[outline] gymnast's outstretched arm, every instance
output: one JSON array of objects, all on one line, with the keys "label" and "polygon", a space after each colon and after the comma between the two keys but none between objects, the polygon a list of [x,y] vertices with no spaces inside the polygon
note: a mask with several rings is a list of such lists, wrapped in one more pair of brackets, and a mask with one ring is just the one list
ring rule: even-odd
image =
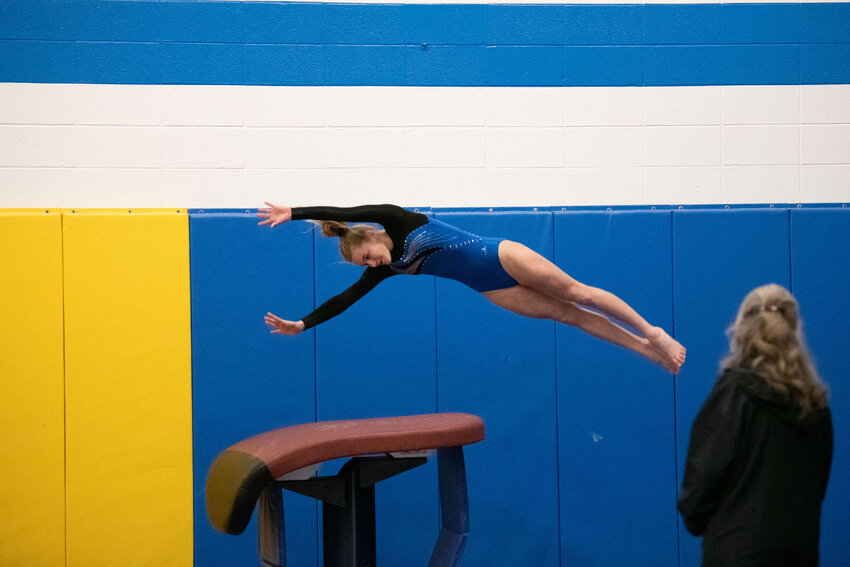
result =
[{"label": "gymnast's outstretched arm", "polygon": [[267,313],[264,320],[272,329],[272,334],[279,334],[294,335],[328,320],[340,314],[370,291],[386,278],[394,274],[386,265],[376,268],[366,268],[358,281],[341,293],[329,299],[312,312],[298,321],[288,321],[280,318],[271,313]]},{"label": "gymnast's outstretched arm", "polygon": [[398,206],[389,204],[379,205],[364,205],[352,207],[332,207],[328,206],[298,207],[293,208],[274,205],[266,201],[269,208],[263,208],[258,210],[257,216],[265,219],[257,224],[262,225],[270,224],[272,228],[291,220],[324,220],[344,222],[362,222],[377,223],[384,226],[398,222],[410,213]]}]

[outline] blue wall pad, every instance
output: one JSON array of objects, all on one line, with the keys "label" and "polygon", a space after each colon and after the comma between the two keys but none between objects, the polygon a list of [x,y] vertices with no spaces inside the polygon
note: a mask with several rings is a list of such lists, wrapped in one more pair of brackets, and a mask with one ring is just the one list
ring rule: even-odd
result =
[{"label": "blue wall pad", "polygon": [[[808,4],[669,4],[555,5],[363,4],[126,0],[0,0],[0,82],[52,82],[188,84],[495,86],[672,85],[850,83],[847,58],[850,47],[850,3]],[[75,50],[74,42],[85,43],[87,48]]]},{"label": "blue wall pad", "polygon": [[[720,361],[729,348],[724,331],[733,321],[741,301],[752,288],[768,283],[776,283],[788,287],[790,283],[789,214],[787,209],[720,209],[716,210],[673,210],[673,292],[675,336],[688,350],[687,360],[676,382],[676,403],[678,480],[681,480],[692,422],[714,383]],[[687,567],[700,565],[700,540],[690,535],[680,522],[680,566]]]},{"label": "blue wall pad", "polygon": [[[342,314],[316,327],[317,412],[320,421],[433,413],[437,411],[436,390],[435,288],[434,277],[399,275],[387,279]],[[435,455],[427,465],[381,483],[376,488],[376,526],[378,541],[378,563],[385,565],[417,565],[426,564],[439,530],[439,520],[436,460]],[[359,278],[364,269],[344,261],[339,251],[337,238],[325,238],[315,229],[316,247],[315,277],[317,305],[345,289]],[[311,230],[307,222],[296,222],[300,230]],[[305,316],[306,312],[293,313],[293,320]],[[322,474],[336,474],[332,469]]]},{"label": "blue wall pad", "polygon": [[850,406],[850,390],[847,385],[847,370],[850,366],[850,333],[846,323],[850,315],[850,209],[791,209],[791,269],[792,291],[798,299],[803,319],[803,329],[821,375],[830,387],[830,401],[836,440],[829,486],[823,508],[821,530],[821,565],[842,565],[850,556],[850,542],[847,538],[847,521],[846,512],[850,507],[850,448],[846,441],[850,436],[850,418],[846,409]]},{"label": "blue wall pad", "polygon": [[[290,320],[312,310],[314,292],[313,269],[313,235],[298,222],[273,229],[258,226],[254,214],[212,214],[194,213],[190,215],[192,312],[195,564],[200,566],[221,565],[253,565],[257,559],[256,537],[233,537],[216,532],[206,518],[204,491],[207,470],[218,453],[234,443],[262,431],[315,420],[314,332],[310,331],[295,337],[271,335],[262,318],[268,310]],[[289,492],[284,497],[287,519],[287,552],[293,565],[317,565],[316,501]],[[256,533],[256,518],[246,533]]]},{"label": "blue wall pad", "polygon": [[[554,323],[519,317],[493,305],[483,296],[455,281],[438,279],[436,283],[437,311],[437,366],[439,411],[464,411],[482,416],[487,426],[487,440],[465,450],[469,490],[470,514],[470,536],[462,563],[470,565],[507,565],[532,567],[558,564],[557,438],[556,434]],[[553,242],[551,213],[437,213],[436,218],[482,236],[508,238],[525,244],[551,259]]]},{"label": "blue wall pad", "polygon": [[[652,567],[677,565],[674,387],[674,376],[640,356],[590,336],[574,328],[557,325],[558,429],[561,541],[561,565],[623,565]],[[651,323],[673,333],[671,211],[591,211],[583,212],[554,213],[555,261],[566,273],[585,284],[603,288],[619,296]]]}]

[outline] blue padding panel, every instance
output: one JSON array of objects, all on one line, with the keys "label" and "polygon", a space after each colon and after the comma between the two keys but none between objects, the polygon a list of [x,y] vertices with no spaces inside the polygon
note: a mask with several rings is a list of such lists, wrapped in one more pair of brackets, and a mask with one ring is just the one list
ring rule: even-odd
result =
[{"label": "blue padding panel", "polygon": [[[674,377],[659,366],[635,354],[585,334],[576,329],[558,325],[557,332],[558,394],[558,432],[560,467],[561,564],[566,565],[588,565],[673,566],[677,564],[677,536],[675,458]],[[607,289],[628,303],[649,322],[672,332],[671,215],[669,211],[617,212],[588,212],[555,213],[555,263],[582,283]]]},{"label": "blue padding panel", "polygon": [[[465,449],[469,491],[470,533],[462,564],[471,566],[500,565],[525,566],[558,565],[558,531],[555,357],[554,323],[520,317],[494,306],[482,295],[455,281],[437,279],[437,358],[439,411],[462,411],[480,415],[486,423],[487,439]],[[437,213],[435,218],[483,236],[508,238],[525,244],[551,259],[553,242],[551,213]]]},{"label": "blue padding panel", "polygon": [[[2,40],[49,40],[89,42],[104,52],[81,51],[77,56],[81,67],[91,66],[83,60],[88,56],[119,69],[132,69],[139,52],[114,48],[113,43],[227,44],[231,49],[181,49],[165,52],[163,68],[152,71],[145,58],[137,74],[122,72],[84,75],[89,82],[143,83],[147,82],[272,85],[365,85],[492,86],[677,85],[850,83],[847,60],[850,47],[850,3],[676,4],[565,5],[336,3],[316,3],[123,0],[0,0],[0,61],[28,57],[19,44]],[[59,76],[50,57],[30,58],[28,64],[3,62],[1,81],[74,82]],[[430,58],[416,57],[406,48],[439,47]],[[267,57],[258,56],[258,48],[282,47]],[[799,45],[802,63],[796,65],[789,51]],[[741,47],[743,53],[720,51],[721,45]],[[743,63],[726,64],[731,55]],[[220,70],[211,64],[221,56]]]},{"label": "blue padding panel", "polygon": [[[257,218],[250,214],[194,214],[190,214],[192,310],[195,564],[199,566],[220,565],[252,565],[257,563],[257,520],[239,537],[220,534],[209,525],[205,511],[204,488],[207,470],[218,453],[234,443],[263,431],[315,420],[314,332],[310,331],[295,337],[271,335],[262,318],[268,310],[290,320],[313,308],[313,235],[295,223],[272,229],[257,227]],[[314,500],[286,492],[287,552],[293,565],[315,565],[317,554],[317,507]]]},{"label": "blue padding panel", "polygon": [[823,507],[821,529],[821,565],[843,565],[850,557],[850,541],[847,537],[847,511],[850,507],[850,445],[846,442],[850,435],[850,389],[847,378],[850,365],[850,332],[846,323],[850,318],[850,230],[850,209],[804,209],[791,211],[791,259],[792,291],[798,300],[803,320],[803,330],[822,377],[830,387],[830,401],[836,440],[829,486]]},{"label": "blue padding panel", "polygon": [[[790,286],[789,235],[789,218],[787,209],[673,210],[673,284],[675,336],[688,350],[687,360],[676,382],[677,473],[679,482],[683,473],[691,425],[715,381],[720,360],[727,352],[729,345],[724,331],[734,319],[738,307],[746,294],[755,287],[771,282]],[[680,521],[679,528],[681,567],[700,566],[701,540],[690,535]]]},{"label": "blue padding panel", "polygon": [[[434,413],[436,406],[435,290],[434,277],[399,275],[387,279],[342,314],[316,327],[317,408],[319,421]],[[376,518],[378,563],[385,565],[424,565],[437,538],[439,515],[436,458],[426,465],[379,483],[376,487]],[[318,305],[358,280],[364,268],[345,262],[340,255],[337,238],[324,238],[316,230],[316,300]],[[298,230],[310,230],[307,222],[297,222]],[[306,312],[293,314],[296,319],[305,316]],[[336,470],[328,470],[322,474],[334,474]]]}]

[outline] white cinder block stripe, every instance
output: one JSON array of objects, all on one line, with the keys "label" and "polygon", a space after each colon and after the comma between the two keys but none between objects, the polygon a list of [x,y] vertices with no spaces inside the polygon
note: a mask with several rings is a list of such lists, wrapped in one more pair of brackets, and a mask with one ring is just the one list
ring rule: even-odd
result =
[{"label": "white cinder block stripe", "polygon": [[176,85],[162,90],[161,124],[168,126],[242,126],[245,122],[245,102],[246,90],[238,86],[218,85]]},{"label": "white cinder block stripe", "polygon": [[796,85],[786,86],[727,86],[721,87],[722,111],[722,121],[723,125],[770,124],[797,124],[801,121],[800,110],[800,99],[799,94],[800,86]]},{"label": "white cinder block stripe", "polygon": [[798,125],[777,125],[773,126],[730,126],[722,128],[722,165],[764,165],[799,164],[800,148],[799,143],[800,129]]},{"label": "white cinder block stripe", "polygon": [[487,176],[487,206],[497,207],[510,206],[527,206],[527,203],[536,203],[540,206],[557,206],[563,204],[566,198],[566,177],[564,168],[526,168],[503,168],[489,170]]},{"label": "white cinder block stripe", "polygon": [[823,125],[801,125],[801,160],[803,164],[820,164],[841,165],[850,163],[850,124],[827,124]]},{"label": "white cinder block stripe", "polygon": [[739,166],[723,167],[723,188],[722,201],[726,203],[759,203],[782,202],[790,203],[799,202],[800,198],[800,168],[796,166],[771,165],[761,165],[757,166]]},{"label": "white cinder block stripe", "polygon": [[721,169],[717,167],[645,167],[644,172],[644,180],[646,191],[646,203],[652,203],[692,204],[722,203],[722,182]]},{"label": "white cinder block stripe", "polygon": [[[287,202],[302,203],[306,206],[311,205],[321,205],[326,203],[325,198],[329,194],[327,169],[296,169],[276,170],[266,169],[260,170],[248,168],[245,172],[244,187],[242,199],[234,204],[239,207],[261,207],[265,201],[282,203]],[[224,207],[211,201],[209,207]]]},{"label": "white cinder block stripe", "polygon": [[838,165],[812,166],[804,165],[801,169],[801,193],[813,202],[850,202],[850,165]]},{"label": "white cinder block stripe", "polygon": [[396,126],[404,124],[405,108],[404,87],[328,87],[326,91],[327,125],[332,127],[363,126],[367,127],[386,126]]},{"label": "white cinder block stripe", "polygon": [[566,88],[304,87],[6,84],[0,87],[0,207],[55,206],[235,208],[256,207],[272,193],[285,201],[305,203],[388,201],[414,206],[516,206],[850,201],[850,85]]},{"label": "white cinder block stripe", "polygon": [[245,135],[243,127],[163,127],[162,164],[163,168],[206,168],[211,169],[242,168],[244,164]]},{"label": "white cinder block stripe", "polygon": [[463,88],[459,89],[426,87],[406,87],[404,91],[406,99],[406,124],[410,126],[466,127],[485,126],[486,94],[489,89],[481,88]]},{"label": "white cinder block stripe", "polygon": [[76,153],[75,165],[81,168],[160,168],[162,164],[162,129],[154,126],[80,126],[75,129],[76,135],[74,146]]},{"label": "white cinder block stripe", "polygon": [[445,203],[445,207],[458,207],[467,206],[468,202],[487,203],[486,169],[482,167],[476,168],[421,168],[409,167],[407,171],[407,196],[410,203],[431,203],[436,202]]},{"label": "white cinder block stripe", "polygon": [[486,135],[486,163],[489,168],[501,168],[505,167],[532,168],[540,167],[561,168],[565,165],[565,133],[563,128],[488,128]]},{"label": "white cinder block stripe", "polygon": [[327,112],[326,103],[327,89],[320,87],[313,87],[245,86],[246,116],[246,125],[257,127],[312,127],[325,126],[327,122]]},{"label": "white cinder block stripe", "polygon": [[77,144],[77,129],[73,126],[62,126],[2,125],[0,129],[0,167],[76,167],[78,155],[76,150]]},{"label": "white cinder block stripe", "polygon": [[721,123],[721,87],[715,86],[707,87],[648,87],[643,89],[643,125],[716,125]]},{"label": "white cinder block stripe", "polygon": [[644,130],[644,164],[648,166],[706,166],[721,165],[721,128],[717,126],[646,126]]},{"label": "white cinder block stripe", "polygon": [[639,126],[643,124],[643,109],[645,89],[636,87],[623,87],[614,89],[601,87],[558,89],[563,92],[565,108],[565,126]]},{"label": "white cinder block stripe", "polygon": [[432,167],[445,168],[450,167],[485,167],[486,155],[485,128],[471,127],[473,128],[409,128],[407,137],[408,151],[407,167]]},{"label": "white cinder block stripe", "polygon": [[302,168],[307,169],[328,167],[327,151],[328,137],[326,128],[251,128],[246,130],[245,164],[247,168],[262,169],[273,169]]},{"label": "white cinder block stripe", "polygon": [[[80,125],[129,126],[157,126],[162,122],[164,110],[164,101],[172,92],[176,92],[175,87],[158,85],[97,85],[79,84],[67,86],[74,89],[76,108],[76,123]],[[4,88],[0,87],[0,93]]]},{"label": "white cinder block stripe", "polygon": [[397,127],[393,128],[328,128],[328,155],[327,166],[331,168],[403,168],[405,164],[405,128]]},{"label": "white cinder block stripe", "polygon": [[77,103],[75,99],[76,85],[59,84],[0,83],[0,124],[22,124],[73,125],[77,123]]},{"label": "white cinder block stripe", "polygon": [[586,127],[582,128],[568,127],[566,131],[566,162],[568,167],[609,167],[642,166],[644,151],[643,143],[644,129],[640,127]]},{"label": "white cinder block stripe", "polygon": [[564,118],[565,114],[563,89],[557,88],[550,88],[519,87],[508,89],[487,89],[486,111],[487,117],[486,122],[488,126],[541,127],[559,127],[565,125]]},{"label": "white cinder block stripe", "polygon": [[645,192],[643,174],[643,167],[606,167],[602,168],[567,168],[566,181],[567,205],[625,205],[637,202],[645,203]]}]

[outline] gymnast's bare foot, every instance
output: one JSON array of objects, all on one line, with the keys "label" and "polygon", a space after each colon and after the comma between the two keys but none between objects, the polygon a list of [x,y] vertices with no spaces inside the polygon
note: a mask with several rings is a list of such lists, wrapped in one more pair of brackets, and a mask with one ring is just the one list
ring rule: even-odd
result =
[{"label": "gymnast's bare foot", "polygon": [[686,349],[681,344],[671,337],[661,327],[653,327],[651,331],[646,335],[651,348],[661,356],[661,365],[674,374],[678,373],[686,357]]}]

